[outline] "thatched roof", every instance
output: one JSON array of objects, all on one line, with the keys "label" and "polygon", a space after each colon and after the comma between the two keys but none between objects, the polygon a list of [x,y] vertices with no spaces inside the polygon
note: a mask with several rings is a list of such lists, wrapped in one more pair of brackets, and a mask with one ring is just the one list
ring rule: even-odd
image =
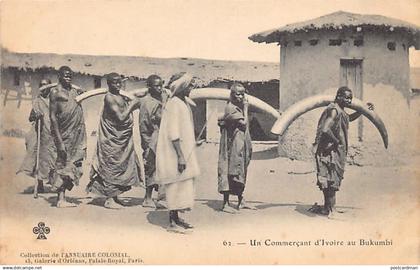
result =
[{"label": "thatched roof", "polygon": [[352,29],[357,30],[357,27],[361,27],[362,31],[368,30],[381,31],[397,31],[407,33],[411,40],[409,46],[415,46],[418,50],[420,46],[420,28],[413,24],[400,20],[378,15],[365,15],[339,11],[321,17],[306,21],[286,25],[282,27],[254,34],[248,38],[252,41],[262,43],[262,42],[269,43],[277,42],[281,44],[283,39],[288,35],[297,33],[321,30],[337,30]]},{"label": "thatched roof", "polygon": [[197,77],[204,83],[208,83],[214,80],[227,80],[248,82],[267,81],[279,78],[279,63],[239,61],[227,61],[185,58],[162,58],[119,56],[102,56],[80,55],[64,55],[37,53],[14,53],[3,50],[2,55],[2,68],[11,67],[34,70],[43,68],[48,69],[58,70],[60,66],[65,65],[69,66],[74,71],[83,74],[102,76],[111,72],[117,72],[125,76],[140,79],[144,79],[152,74],[156,74],[165,79],[169,79],[171,75],[177,72],[184,71],[188,72]]}]

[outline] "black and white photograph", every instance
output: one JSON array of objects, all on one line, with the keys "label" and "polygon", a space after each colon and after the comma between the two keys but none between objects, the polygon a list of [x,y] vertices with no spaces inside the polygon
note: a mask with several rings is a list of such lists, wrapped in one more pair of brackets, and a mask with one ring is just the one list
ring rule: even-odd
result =
[{"label": "black and white photograph", "polygon": [[414,269],[420,264],[420,195],[420,0],[260,0],[120,0],[2,0],[0,6],[0,265],[90,266],[167,265],[384,265]]}]

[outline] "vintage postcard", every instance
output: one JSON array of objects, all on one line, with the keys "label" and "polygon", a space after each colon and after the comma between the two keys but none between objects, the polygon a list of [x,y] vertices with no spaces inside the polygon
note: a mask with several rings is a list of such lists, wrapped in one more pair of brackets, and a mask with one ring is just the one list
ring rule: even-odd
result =
[{"label": "vintage postcard", "polygon": [[418,265],[420,261],[419,239],[420,77],[420,0],[323,1],[319,0],[222,0],[57,1],[3,0],[0,4],[1,49],[0,162],[0,265],[92,265],[255,264],[282,265],[345,264]]}]

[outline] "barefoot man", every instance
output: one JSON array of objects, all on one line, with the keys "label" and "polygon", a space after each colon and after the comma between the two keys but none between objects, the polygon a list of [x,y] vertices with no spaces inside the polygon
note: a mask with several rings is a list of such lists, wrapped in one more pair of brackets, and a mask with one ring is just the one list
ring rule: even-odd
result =
[{"label": "barefoot man", "polygon": [[139,116],[139,124],[141,140],[141,144],[143,151],[144,168],[145,174],[146,190],[143,203],[143,207],[148,207],[155,208],[156,206],[152,199],[152,194],[153,190],[159,190],[155,180],[156,166],[156,147],[161,119],[162,109],[169,95],[166,89],[162,89],[163,81],[158,75],[152,75],[147,78],[148,93],[141,101]]},{"label": "barefoot man", "polygon": [[[358,111],[349,115],[344,111],[344,107],[350,105],[353,99],[352,92],[349,88],[344,86],[338,89],[336,95],[335,102],[330,104],[323,112],[318,123],[317,133],[314,144],[315,156],[317,168],[317,185],[322,190],[324,197],[324,207],[318,211],[322,214],[329,216],[335,214],[336,193],[339,189],[343,178],[348,148],[348,134],[349,122],[356,120],[361,115]],[[374,110],[373,104],[367,103],[369,109]]]},{"label": "barefoot man", "polygon": [[[49,96],[51,88],[43,88],[44,86],[52,84],[49,79],[42,79],[39,86],[40,88],[40,95],[34,100],[33,105],[29,118],[29,122],[36,122],[26,138],[27,153],[21,166],[17,173],[23,172],[29,176],[34,177],[37,172],[38,182],[36,185],[37,191],[36,193],[44,193],[44,183],[49,183],[53,180],[57,155],[55,144],[51,135],[49,111]],[[40,125],[40,149],[37,149],[37,135],[38,125]],[[37,151],[39,151],[38,171],[36,172],[36,165]]]},{"label": "barefoot man", "polygon": [[116,73],[107,74],[107,82],[109,90],[104,99],[104,105],[99,125],[97,146],[93,158],[90,176],[91,180],[86,189],[103,196],[107,198],[104,204],[105,208],[117,209],[123,206],[116,196],[131,189],[131,187],[140,184],[140,172],[139,161],[134,148],[133,137],[133,119],[132,112],[139,107],[139,99],[128,102],[126,97],[122,96],[120,92],[122,85],[122,79],[120,75]]},{"label": "barefoot man", "polygon": [[184,221],[179,216],[179,212],[185,210],[191,210],[194,203],[194,182],[200,172],[195,151],[196,144],[195,139],[192,113],[188,103],[188,97],[190,92],[193,87],[193,78],[188,73],[179,73],[172,77],[170,87],[172,92],[172,96],[168,101],[162,113],[162,118],[159,133],[156,154],[156,179],[159,185],[164,185],[167,204],[169,211],[169,223],[168,231],[181,232],[185,229],[189,229],[193,227]]},{"label": "barefoot man", "polygon": [[56,172],[57,174],[52,184],[54,190],[58,191],[58,196],[57,207],[74,207],[76,205],[66,201],[65,194],[66,190],[71,190],[73,186],[78,184],[83,172],[82,167],[82,163],[86,156],[86,132],[82,106],[76,102],[75,97],[82,91],[76,88],[71,84],[73,73],[71,69],[66,66],[62,66],[59,70],[58,76],[59,82],[56,86],[51,89],[50,98],[50,112],[51,130],[57,151]]},{"label": "barefoot man", "polygon": [[234,214],[236,210],[229,204],[229,195],[234,195],[238,196],[238,202],[237,209],[244,208],[248,208],[243,199],[243,194],[245,187],[248,166],[251,160],[252,150],[251,138],[249,131],[249,124],[247,118],[247,112],[248,104],[245,99],[245,89],[241,83],[234,83],[231,87],[230,101],[226,105],[224,115],[218,121],[221,131],[219,151],[218,172],[218,189],[219,193],[223,194],[223,202],[222,211]]}]

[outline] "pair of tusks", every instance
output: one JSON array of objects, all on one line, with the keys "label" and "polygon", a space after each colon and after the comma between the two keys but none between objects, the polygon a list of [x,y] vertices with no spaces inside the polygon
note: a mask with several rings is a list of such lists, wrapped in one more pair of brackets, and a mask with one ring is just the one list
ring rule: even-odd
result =
[{"label": "pair of tusks", "polygon": [[[226,100],[226,101],[230,99],[230,90],[225,89],[221,88],[202,88],[198,89],[195,89],[191,92],[189,97],[193,100],[200,100],[204,99],[213,100]],[[261,100],[257,98],[250,95],[246,95],[249,103],[250,107],[260,112],[264,112],[271,115],[276,119],[278,119],[280,115],[273,107]],[[79,102],[83,101],[85,99],[95,96],[107,93],[108,89],[104,88],[100,88],[98,89],[90,90],[76,97],[76,101]],[[131,99],[135,97],[141,97],[145,96],[148,92],[148,88],[142,88],[129,91],[120,91],[121,94]]]},{"label": "pair of tusks", "polygon": [[[325,95],[310,97],[296,103],[283,112],[281,118],[278,111],[268,104],[261,100],[251,95],[246,95],[250,107],[257,111],[266,113],[277,119],[270,132],[281,137],[286,130],[298,117],[307,112],[317,108],[327,106],[335,100],[334,96]],[[373,111],[368,109],[360,99],[353,98],[352,103],[348,107],[359,112],[368,118],[375,126],[378,130],[382,138],[385,148],[388,148],[388,136],[386,128],[380,117]],[[230,100],[230,90],[219,88],[202,88],[200,89],[194,89],[190,94],[190,98],[194,100],[206,99],[213,100]],[[90,97],[107,93],[108,89],[104,88],[100,88],[86,92],[76,97],[76,101],[80,102]],[[140,97],[145,96],[148,92],[147,88],[128,91],[120,91],[121,94],[131,99],[135,97]]]},{"label": "pair of tusks", "polygon": [[[276,135],[282,136],[286,130],[298,117],[307,112],[317,108],[327,106],[335,100],[335,96],[325,95],[320,95],[307,98],[292,105],[287,110],[282,113],[281,117],[276,121],[270,132]],[[351,103],[348,107],[362,114],[368,118],[375,126],[378,130],[382,138],[385,148],[389,147],[388,146],[388,136],[386,128],[383,122],[379,116],[373,111],[368,109],[366,105],[360,100],[356,98],[353,98]]]}]

